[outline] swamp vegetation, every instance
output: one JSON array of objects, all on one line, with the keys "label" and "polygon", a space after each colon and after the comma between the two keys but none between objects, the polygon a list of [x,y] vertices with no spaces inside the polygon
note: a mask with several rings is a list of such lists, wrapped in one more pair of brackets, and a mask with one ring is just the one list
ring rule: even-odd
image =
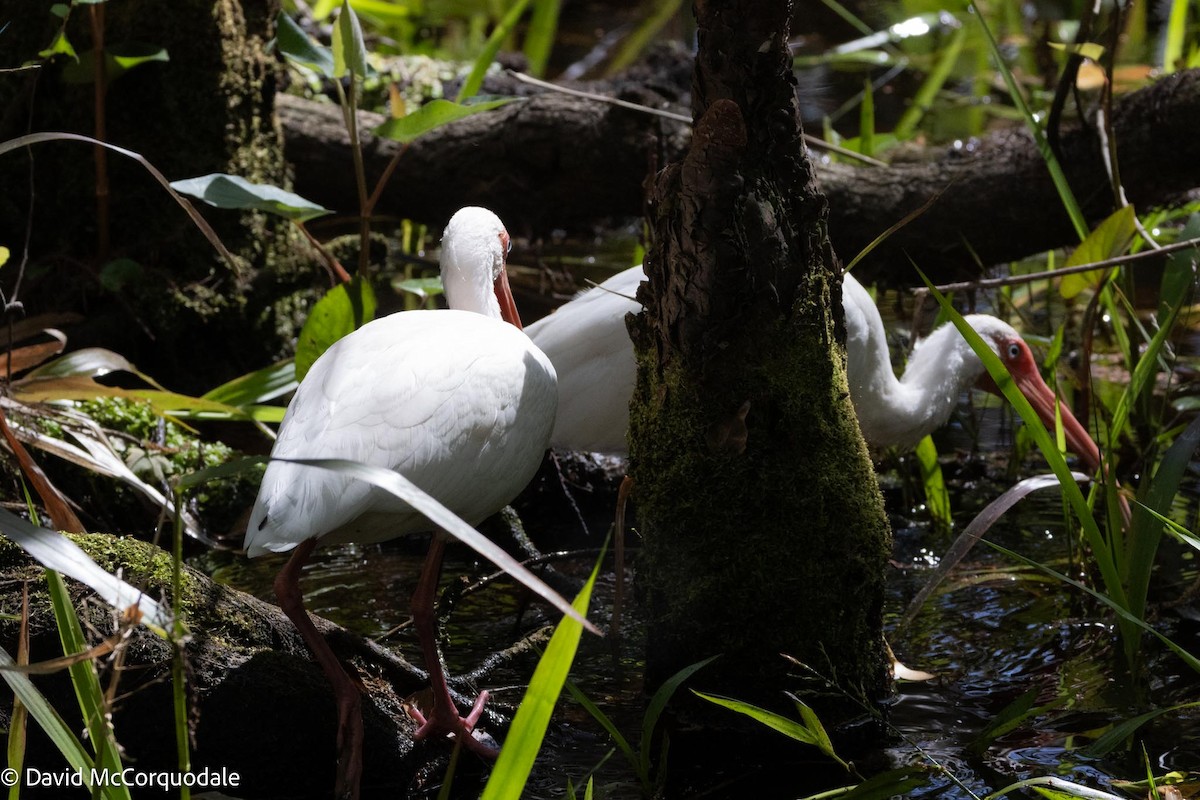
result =
[{"label": "swamp vegetation", "polygon": [[[306,601],[338,654],[358,671],[365,695],[364,796],[607,797],[1193,797],[1200,786],[1200,647],[1195,298],[1200,206],[1200,12],[1194,3],[837,3],[646,3],[336,1],[184,0],[165,13],[139,0],[48,4],[11,0],[0,6],[0,274],[7,331],[0,522],[0,667],[11,796],[61,796],[37,782],[40,774],[237,772],[227,797],[326,796],[333,779],[334,711],[327,685],[270,595],[277,562],[250,563],[237,551],[272,430],[303,371],[328,344],[374,315],[437,304],[436,234],[459,205],[491,206],[515,240],[508,265],[523,313],[539,316],[587,284],[646,259],[645,313],[632,326],[641,372],[628,466],[559,454],[515,504],[525,531],[508,515],[483,527],[603,627],[610,625],[615,574],[604,543],[625,466],[633,477],[634,597],[618,642],[579,634],[466,551],[455,552],[440,604],[454,690],[494,692],[483,728],[505,745],[495,766],[436,742],[413,743],[407,706],[425,685],[405,617],[423,542],[329,549],[309,569]],[[876,285],[900,352],[932,324],[978,308],[1010,319],[1043,354],[1047,377],[1099,441],[1106,464],[1097,476],[1078,476],[1027,405],[966,402],[952,424],[910,453],[867,453],[856,431],[839,366],[837,276],[842,265]],[[155,789],[94,785],[98,797],[137,797]],[[756,35],[765,57],[745,58]]]}]

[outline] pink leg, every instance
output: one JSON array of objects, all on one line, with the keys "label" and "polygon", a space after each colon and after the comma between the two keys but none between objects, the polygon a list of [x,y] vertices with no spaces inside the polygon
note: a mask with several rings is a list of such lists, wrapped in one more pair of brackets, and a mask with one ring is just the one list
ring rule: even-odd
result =
[{"label": "pink leg", "polygon": [[436,591],[445,549],[445,539],[434,533],[420,578],[412,599],[413,621],[421,646],[426,668],[429,674],[433,697],[433,707],[427,718],[414,708],[411,713],[420,725],[414,735],[416,741],[432,736],[454,735],[462,746],[483,757],[495,758],[498,752],[477,740],[470,734],[481,715],[488,696],[486,690],[480,694],[471,711],[465,718],[461,717],[450,694],[437,643]]},{"label": "pink leg", "polygon": [[307,539],[299,545],[274,582],[274,590],[282,609],[299,631],[333,687],[338,715],[338,729],[337,738],[338,756],[335,795],[339,800],[357,800],[362,772],[363,725],[361,710],[361,695],[358,688],[345,671],[324,638],[317,630],[304,607],[299,587],[300,570],[317,544],[317,539]]}]

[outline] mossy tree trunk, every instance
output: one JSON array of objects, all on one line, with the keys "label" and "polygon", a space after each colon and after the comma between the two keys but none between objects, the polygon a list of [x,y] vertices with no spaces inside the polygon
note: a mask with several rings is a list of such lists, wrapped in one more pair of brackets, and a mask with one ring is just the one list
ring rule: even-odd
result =
[{"label": "mossy tree trunk", "polygon": [[[890,547],[890,534],[871,464],[849,400],[845,375],[839,268],[826,233],[826,206],[802,140],[788,49],[788,3],[750,0],[713,1],[695,3],[700,39],[694,78],[695,135],[685,158],[662,171],[652,192],[652,241],[646,260],[648,279],[638,295],[647,310],[630,323],[640,363],[631,424],[631,468],[645,543],[638,578],[649,605],[648,680],[653,685],[707,656],[723,655],[696,676],[698,686],[794,712],[782,693],[799,685],[781,652],[807,663],[856,696],[879,700],[887,687],[882,628],[883,572]],[[846,705],[817,703],[834,718],[847,718]]]}]

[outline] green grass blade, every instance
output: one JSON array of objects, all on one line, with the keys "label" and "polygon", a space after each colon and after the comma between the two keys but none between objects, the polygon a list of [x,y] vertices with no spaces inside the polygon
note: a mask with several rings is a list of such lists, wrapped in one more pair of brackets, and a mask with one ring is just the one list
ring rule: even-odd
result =
[{"label": "green grass blade", "polygon": [[11,669],[17,665],[9,653],[0,646],[0,675],[24,705],[32,717],[63,756],[71,768],[85,775],[85,781],[90,787],[90,778],[93,762],[83,746],[62,718],[25,674]]},{"label": "green grass blade", "polygon": [[875,136],[875,115],[873,86],[869,76],[864,79],[864,87],[860,112],[860,130],[858,151],[864,155],[874,156],[876,147]]},{"label": "green grass blade", "polygon": [[[543,740],[554,709],[576,654],[583,630],[581,623],[565,616],[558,625],[537,666],[511,725],[502,750],[482,795],[483,800],[519,800]],[[603,551],[587,582],[571,605],[581,614],[585,616],[604,555]]]},{"label": "green grass blade", "polygon": [[659,32],[679,11],[682,5],[682,0],[657,0],[649,14],[623,42],[605,71],[607,76],[612,76],[624,69],[637,60],[646,48],[655,38]]},{"label": "green grass blade", "polygon": [[1193,0],[1173,0],[1167,24],[1162,67],[1165,73],[1170,73],[1177,70],[1183,58],[1189,6]]},{"label": "green grass blade", "polygon": [[534,4],[525,38],[523,51],[529,62],[529,72],[536,77],[543,78],[556,35],[561,4],[561,0],[534,0]]},{"label": "green grass blade", "polygon": [[1119,746],[1139,729],[1144,724],[1164,714],[1196,707],[1200,707],[1200,701],[1197,701],[1153,710],[1124,721],[1120,723],[1088,745],[1077,751],[1080,756],[1091,759],[1104,757]]},{"label": "green grass blade", "polygon": [[626,738],[602,709],[601,709],[576,686],[568,680],[566,687],[573,699],[583,707],[601,726],[610,737],[624,756],[639,779],[647,796],[651,795],[651,787],[649,779],[631,746]]},{"label": "green grass blade", "polygon": [[485,43],[482,51],[473,64],[471,71],[456,96],[456,102],[461,103],[477,94],[481,86],[485,75],[495,58],[502,44],[512,31],[531,0],[517,0],[497,25]]},{"label": "green grass blade", "polygon": [[1089,231],[1086,221],[1058,160],[1051,148],[1043,130],[1025,100],[1012,73],[1005,63],[996,41],[986,21],[984,14],[973,1],[967,5],[984,31],[986,40],[993,59],[1006,84],[1014,104],[1024,118],[1040,153],[1048,168],[1063,205],[1074,226],[1080,242],[1086,238]]},{"label": "green grass blade", "polygon": [[967,28],[963,26],[955,30],[949,42],[942,51],[934,67],[911,100],[908,108],[901,117],[894,130],[894,134],[898,140],[910,140],[916,132],[919,123],[932,106],[934,101],[953,71],[967,37]]},{"label": "green grass blade", "polygon": [[949,495],[940,466],[937,449],[931,436],[926,435],[918,444],[915,453],[920,468],[926,506],[932,518],[936,523],[949,527],[954,523]]},{"label": "green grass blade", "polygon": [[650,750],[654,732],[658,722],[670,699],[682,684],[695,673],[720,656],[708,657],[701,661],[683,668],[672,676],[660,686],[652,697],[644,715],[640,746],[640,755],[641,763],[648,769],[650,761]]},{"label": "green grass blade", "polygon": [[748,717],[771,729],[802,743],[816,747],[848,770],[850,766],[835,754],[822,726],[819,734],[804,723],[796,721],[757,706],[740,701],[692,690],[693,694],[715,704]]},{"label": "green grass blade", "polygon": [[988,545],[1002,554],[1035,568],[1056,579],[1072,586],[1088,594],[1115,612],[1128,625],[1149,633],[1157,638],[1196,672],[1200,673],[1200,659],[1195,656],[1143,620],[1133,615],[1125,607],[1106,595],[1084,584],[1058,572],[1046,565],[1042,564],[988,540],[984,540]]},{"label": "green grass blade", "polygon": [[[88,735],[94,749],[96,762],[110,775],[122,773],[122,766],[116,741],[108,721],[107,706],[97,673],[95,661],[89,658],[75,662],[68,669]],[[86,652],[89,648],[65,583],[57,571],[48,568],[45,572],[52,606],[61,641],[64,655],[71,656]],[[129,789],[122,783],[117,781],[118,785],[104,787],[104,795],[114,798],[129,798]]]}]

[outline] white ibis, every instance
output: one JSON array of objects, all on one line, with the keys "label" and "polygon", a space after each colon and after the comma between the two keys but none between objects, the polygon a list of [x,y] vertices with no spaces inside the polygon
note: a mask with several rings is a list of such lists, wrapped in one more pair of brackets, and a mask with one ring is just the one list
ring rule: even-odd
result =
[{"label": "white ibis", "polygon": [[[331,458],[346,459],[395,470],[470,523],[475,525],[513,499],[534,475],[546,450],[557,404],[555,373],[549,360],[520,329],[504,267],[510,239],[498,217],[483,208],[463,208],[450,221],[443,235],[441,269],[450,310],[402,312],[373,321],[337,342],[315,362],[290,402],[271,455],[278,459]],[[318,543],[372,543],[431,529],[428,520],[389,493],[334,471],[274,460],[267,467],[244,543],[248,556],[294,550],[274,586],[280,605],[296,625],[334,686],[339,718],[338,795],[357,796],[361,767],[362,724],[359,692],[306,614],[298,585],[300,569]],[[433,688],[433,709],[421,722],[415,738],[451,734],[477,753],[495,755],[470,735],[487,696],[485,691],[465,718],[459,716],[448,689],[436,641],[435,594],[445,539],[435,534],[412,601],[413,618]]]},{"label": "white ibis", "polygon": [[[640,266],[623,271],[525,329],[557,369],[560,404],[551,444],[566,449],[622,454],[627,451],[628,407],[635,381],[635,362],[625,323],[626,313],[640,311],[640,305],[632,299],[645,274]],[[871,297],[853,277],[846,274],[843,286],[850,391],[865,440],[873,446],[912,446],[947,420],[962,392],[974,386],[1000,394],[982,364],[953,326],[943,326],[916,346],[903,376],[898,380],[891,368],[883,322]],[[1016,383],[1049,428],[1054,429],[1056,407],[1060,407],[1067,445],[1095,471],[1100,462],[1097,445],[1041,378],[1027,344],[1011,326],[989,315],[970,315],[965,318],[1003,360]]]}]

